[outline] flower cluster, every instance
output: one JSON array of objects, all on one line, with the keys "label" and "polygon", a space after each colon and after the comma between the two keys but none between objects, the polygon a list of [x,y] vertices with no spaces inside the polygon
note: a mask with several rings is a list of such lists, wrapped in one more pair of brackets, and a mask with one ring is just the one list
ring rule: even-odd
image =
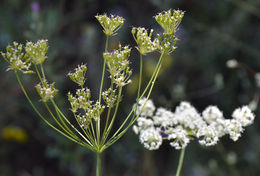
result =
[{"label": "flower cluster", "polygon": [[118,30],[123,26],[124,22],[124,18],[118,16],[110,15],[110,17],[109,17],[105,14],[103,15],[97,15],[96,17],[99,22],[103,28],[104,29],[104,33],[108,36],[110,36],[115,35]]},{"label": "flower cluster", "polygon": [[108,67],[108,71],[109,71],[111,75],[110,77],[113,82],[119,86],[124,86],[129,83],[131,82],[130,77],[132,75],[132,71],[130,70],[129,65],[130,63],[128,59],[130,55],[131,49],[127,46],[123,47],[120,45],[119,44],[119,49],[112,52],[105,52],[103,55]]},{"label": "flower cluster", "polygon": [[158,49],[159,41],[158,39],[154,39],[152,42],[151,36],[152,38],[153,31],[152,29],[148,35],[148,31],[144,28],[139,27],[137,28],[133,27],[131,32],[138,46],[137,48],[140,53],[140,54],[145,55],[148,53],[152,52]]},{"label": "flower cluster", "polygon": [[160,52],[161,53],[169,54],[173,52],[176,48],[176,42],[179,40],[173,35],[168,35],[165,33],[161,34],[158,34],[158,38],[157,36],[159,42],[158,49]]},{"label": "flower cluster", "polygon": [[206,146],[216,145],[220,138],[227,134],[228,134],[233,141],[238,140],[245,127],[253,123],[255,116],[247,106],[235,109],[232,115],[233,119],[225,119],[222,112],[215,106],[209,106],[200,114],[189,102],[182,102],[176,108],[174,113],[164,108],[158,108],[157,111],[151,99],[147,101],[143,98],[138,102],[136,114],[140,117],[137,120],[137,124],[132,128],[136,134],[140,134],[140,141],[147,149],[152,150],[158,149],[162,143],[163,140],[170,140],[170,145],[176,149],[180,149],[185,148],[192,139],[197,138],[200,144]]},{"label": "flower cluster", "polygon": [[170,10],[157,14],[155,17],[156,20],[165,31],[166,32],[160,35],[158,33],[158,42],[159,40],[158,50],[162,53],[169,54],[175,50],[176,49],[175,45],[178,39],[176,38],[175,34],[179,25],[181,22],[184,15],[184,12],[180,10],[174,10],[172,13],[172,10]]},{"label": "flower cluster", "polygon": [[25,74],[33,73],[32,69],[31,71],[30,68],[31,64],[26,56],[23,51],[23,47],[22,44],[18,44],[17,42],[13,42],[13,46],[9,45],[6,48],[6,53],[1,52],[2,57],[10,64],[7,70],[7,71],[12,70],[18,71],[18,70],[23,72]]},{"label": "flower cluster", "polygon": [[25,50],[29,60],[34,64],[38,65],[39,64],[43,64],[43,63],[47,57],[46,54],[48,50],[47,44],[47,40],[40,40],[35,43],[31,42],[27,42],[25,48]]},{"label": "flower cluster", "polygon": [[115,90],[111,88],[107,89],[106,91],[102,92],[102,96],[105,103],[106,103],[107,107],[112,108],[114,106],[117,99],[116,90]]},{"label": "flower cluster", "polygon": [[73,73],[69,73],[68,75],[72,81],[76,83],[80,86],[83,87],[85,83],[86,80],[85,75],[87,70],[87,66],[83,64],[81,65],[80,65],[76,68],[75,69]]},{"label": "flower cluster", "polygon": [[90,90],[86,88],[80,88],[82,89],[77,89],[76,94],[74,97],[69,91],[68,95],[68,99],[71,105],[71,111],[75,114],[77,119],[81,126],[87,127],[90,120],[94,119],[95,121],[99,120],[101,115],[104,110],[105,106],[101,105],[99,101],[97,101],[94,103],[90,100],[91,96]]},{"label": "flower cluster", "polygon": [[58,91],[54,86],[54,83],[50,84],[47,84],[49,83],[45,80],[42,81],[42,82],[35,86],[36,90],[40,96],[42,101],[45,102],[49,101],[50,99],[54,98],[55,94],[56,95]]},{"label": "flower cluster", "polygon": [[163,12],[156,15],[155,18],[158,23],[159,24],[160,24],[163,29],[164,29],[168,36],[169,35],[174,35],[178,27],[181,22],[184,15],[184,12],[180,10],[174,10],[172,13],[172,10],[168,10],[168,11]]}]

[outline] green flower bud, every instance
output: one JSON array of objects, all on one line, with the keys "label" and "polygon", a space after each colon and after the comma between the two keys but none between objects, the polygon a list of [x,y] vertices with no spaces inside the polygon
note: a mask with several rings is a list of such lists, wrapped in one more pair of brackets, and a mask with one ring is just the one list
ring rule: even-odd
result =
[{"label": "green flower bud", "polygon": [[[132,28],[132,31],[134,31],[134,33],[132,32],[134,38],[138,46],[137,48],[140,53],[140,54],[145,55],[148,53],[152,52],[158,49],[159,42],[158,39],[154,39],[153,42],[151,38],[153,33],[153,29],[151,30],[149,34],[148,35],[148,31],[144,28],[140,28],[140,27],[138,28]],[[136,32],[137,30],[137,34]]]},{"label": "green flower bud", "polygon": [[175,33],[178,27],[181,22],[184,15],[184,12],[180,10],[175,10],[172,12],[171,8],[170,10],[160,13],[155,16],[156,21],[158,22],[168,35],[175,35]]},{"label": "green flower bud", "polygon": [[87,66],[83,64],[81,65],[79,65],[76,69],[75,67],[74,73],[69,73],[68,75],[72,81],[73,81],[79,85],[79,86],[83,87],[85,83],[86,80],[85,75],[87,70]]},{"label": "green flower bud", "polygon": [[103,28],[104,33],[108,36],[116,35],[116,32],[123,26],[124,22],[124,18],[118,16],[110,15],[110,17],[109,17],[105,14],[103,15],[97,15],[96,17],[99,22]]},{"label": "green flower bud", "polygon": [[131,49],[127,46],[123,47],[120,45],[119,44],[119,49],[112,52],[105,52],[103,55],[108,67],[108,70],[111,75],[110,77],[114,83],[118,85],[119,86],[123,86],[131,82],[128,80],[130,79],[131,73],[129,66],[130,63],[128,59],[130,55]]}]

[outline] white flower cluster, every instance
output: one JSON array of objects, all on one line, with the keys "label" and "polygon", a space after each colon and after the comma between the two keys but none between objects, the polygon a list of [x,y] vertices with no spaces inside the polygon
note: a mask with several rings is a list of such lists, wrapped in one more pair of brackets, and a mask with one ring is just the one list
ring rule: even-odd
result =
[{"label": "white flower cluster", "polygon": [[35,86],[36,90],[40,96],[43,102],[46,102],[53,98],[54,98],[55,94],[56,95],[58,91],[54,86],[54,83],[50,84],[47,84],[49,83],[45,80],[43,80],[42,83],[40,83]]},{"label": "white flower cluster", "polygon": [[99,22],[103,28],[104,29],[104,33],[109,36],[115,35],[118,30],[123,26],[124,22],[124,18],[118,16],[110,15],[110,17],[109,17],[105,14],[103,15],[97,15],[96,17]]},{"label": "white flower cluster", "polygon": [[76,67],[73,73],[69,73],[68,75],[72,81],[76,83],[80,86],[83,87],[85,83],[86,80],[85,75],[87,70],[87,66],[84,64],[79,65],[77,68]]},{"label": "white flower cluster", "polygon": [[204,146],[212,146],[216,144],[221,137],[228,134],[233,141],[238,140],[245,127],[253,123],[255,116],[247,106],[235,109],[232,115],[233,119],[225,119],[222,112],[215,106],[209,106],[200,114],[189,102],[181,102],[179,106],[176,107],[175,112],[173,112],[161,107],[157,109],[156,108],[151,100],[147,100],[144,98],[137,103],[136,113],[139,117],[137,120],[137,125],[133,126],[134,133],[139,134],[140,141],[148,150],[155,150],[159,148],[163,140],[169,140],[171,146],[178,150],[179,149],[185,148],[192,139],[197,138],[200,144]]},{"label": "white flower cluster", "polygon": [[128,59],[130,55],[131,50],[132,49],[127,46],[123,47],[120,45],[119,44],[119,49],[111,52],[105,52],[103,55],[104,58],[107,64],[109,73],[111,74],[110,78],[111,78],[113,82],[119,86],[124,86],[129,83],[131,82],[130,77],[132,74],[132,72],[129,66],[130,63]]},{"label": "white flower cluster", "polygon": [[152,52],[158,49],[159,44],[159,40],[157,39],[152,40],[151,38],[153,33],[153,29],[151,30],[149,34],[148,35],[148,31],[144,28],[139,27],[137,28],[133,27],[131,32],[138,46],[137,48],[140,53],[140,54],[145,55],[148,53]]}]

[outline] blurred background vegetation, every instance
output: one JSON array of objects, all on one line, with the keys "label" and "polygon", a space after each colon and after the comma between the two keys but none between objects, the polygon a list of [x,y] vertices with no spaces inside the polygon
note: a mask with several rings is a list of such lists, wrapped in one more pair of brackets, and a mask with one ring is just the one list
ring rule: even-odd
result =
[{"label": "blurred background vegetation", "polygon": [[[237,106],[250,103],[257,104],[259,95],[259,86],[255,80],[254,73],[260,71],[260,1],[250,0],[133,0],[126,1],[122,0],[44,0],[38,1],[0,0],[0,51],[4,50],[6,45],[14,41],[23,43],[40,39],[49,39],[48,59],[45,65],[49,80],[55,81],[61,95],[58,100],[65,110],[69,107],[66,98],[66,92],[75,89],[75,85],[69,80],[66,74],[80,63],[87,63],[89,69],[87,73],[88,79],[87,84],[96,98],[98,91],[98,86],[100,81],[105,37],[94,15],[106,13],[118,15],[126,18],[126,23],[116,36],[110,40],[110,49],[115,48],[120,41],[123,45],[130,44],[133,49],[135,44],[130,32],[132,26],[143,26],[147,28],[153,28],[158,32],[162,32],[152,17],[159,12],[170,9],[180,9],[186,11],[184,19],[177,34],[179,39],[177,50],[165,60],[165,64],[152,94],[155,104],[172,110],[182,100],[188,100],[200,111],[210,104],[215,104],[224,111],[224,115],[229,118],[232,112]],[[94,174],[95,159],[94,154],[88,150],[69,141],[51,129],[39,119],[27,102],[12,73],[6,71],[7,65],[2,58],[0,62],[0,136],[0,176],[90,176]],[[193,176],[203,176],[212,175],[253,176],[260,175],[260,131],[259,108],[256,108],[256,119],[254,124],[246,129],[242,137],[235,143],[225,137],[216,147],[204,148],[194,141],[187,148],[182,175]],[[133,132],[130,130],[126,135],[104,153],[103,158],[103,172],[105,176],[173,176],[176,170],[179,153],[166,143],[157,151],[151,152],[144,149]],[[137,76],[133,75],[133,83],[125,89],[124,96],[126,101],[121,107],[120,123],[135,100]],[[157,55],[146,55],[145,60],[145,78],[149,77],[156,63]],[[25,85],[32,93],[32,98],[36,103],[39,99],[34,90],[35,81],[29,76],[24,76]],[[135,48],[131,56],[132,66],[134,73],[138,73],[138,56]],[[231,59],[236,59],[241,63],[239,68],[231,69],[226,66],[226,62]]]}]

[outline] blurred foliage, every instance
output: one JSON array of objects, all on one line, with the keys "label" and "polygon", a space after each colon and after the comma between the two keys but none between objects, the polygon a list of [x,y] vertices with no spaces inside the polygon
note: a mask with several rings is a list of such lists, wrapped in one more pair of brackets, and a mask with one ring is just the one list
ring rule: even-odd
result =
[{"label": "blurred foliage", "polygon": [[[259,96],[259,89],[256,85],[251,69],[256,72],[260,71],[260,50],[259,46],[260,34],[260,1],[250,0],[199,0],[134,0],[130,1],[116,0],[76,0],[72,1],[66,0],[55,1],[47,0],[35,1],[3,0],[0,3],[0,50],[13,41],[22,42],[49,39],[49,49],[46,70],[49,79],[56,82],[57,87],[62,95],[57,100],[64,109],[68,109],[68,103],[64,98],[69,90],[73,90],[73,86],[65,75],[79,63],[88,63],[88,86],[97,97],[99,81],[105,38],[100,27],[94,17],[97,14],[110,13],[122,16],[126,19],[126,23],[120,31],[118,36],[110,40],[109,49],[115,48],[120,40],[123,45],[129,44],[134,48],[135,44],[130,31],[132,26],[143,26],[147,28],[154,28],[156,32],[161,30],[152,17],[157,13],[168,8],[185,10],[186,14],[178,32],[179,41],[177,50],[166,61],[152,95],[157,106],[164,106],[171,109],[181,100],[189,100],[200,110],[211,104],[216,104],[225,111],[225,117],[230,117],[232,110],[239,105],[248,104],[253,100],[257,101]],[[12,73],[6,73],[7,64],[1,59],[0,80],[0,175],[7,176],[26,176],[35,175],[39,176],[70,175],[81,176],[94,174],[95,159],[89,151],[67,140],[49,128],[40,120],[26,101]],[[260,175],[260,131],[259,108],[257,108],[255,124],[246,129],[244,136],[235,144],[228,139],[212,148],[203,148],[195,144],[188,146],[184,162],[183,175],[197,176],[218,175],[228,176]],[[121,175],[128,176],[138,175],[142,176],[173,175],[176,169],[179,153],[166,144],[159,150],[154,152],[145,150],[131,130],[118,143],[103,154],[103,173],[107,176]],[[122,118],[135,100],[136,83],[139,79],[133,74],[133,84],[126,88],[124,96],[129,97],[129,102],[124,104],[121,108]],[[154,66],[155,55],[146,55],[145,60],[145,78],[149,77]],[[34,102],[39,100],[34,90],[35,80],[25,76],[26,88],[31,90]],[[226,68],[226,62],[230,59],[236,59],[245,66],[234,69]],[[131,57],[132,67],[134,71],[138,70],[139,57],[135,50]]]}]

